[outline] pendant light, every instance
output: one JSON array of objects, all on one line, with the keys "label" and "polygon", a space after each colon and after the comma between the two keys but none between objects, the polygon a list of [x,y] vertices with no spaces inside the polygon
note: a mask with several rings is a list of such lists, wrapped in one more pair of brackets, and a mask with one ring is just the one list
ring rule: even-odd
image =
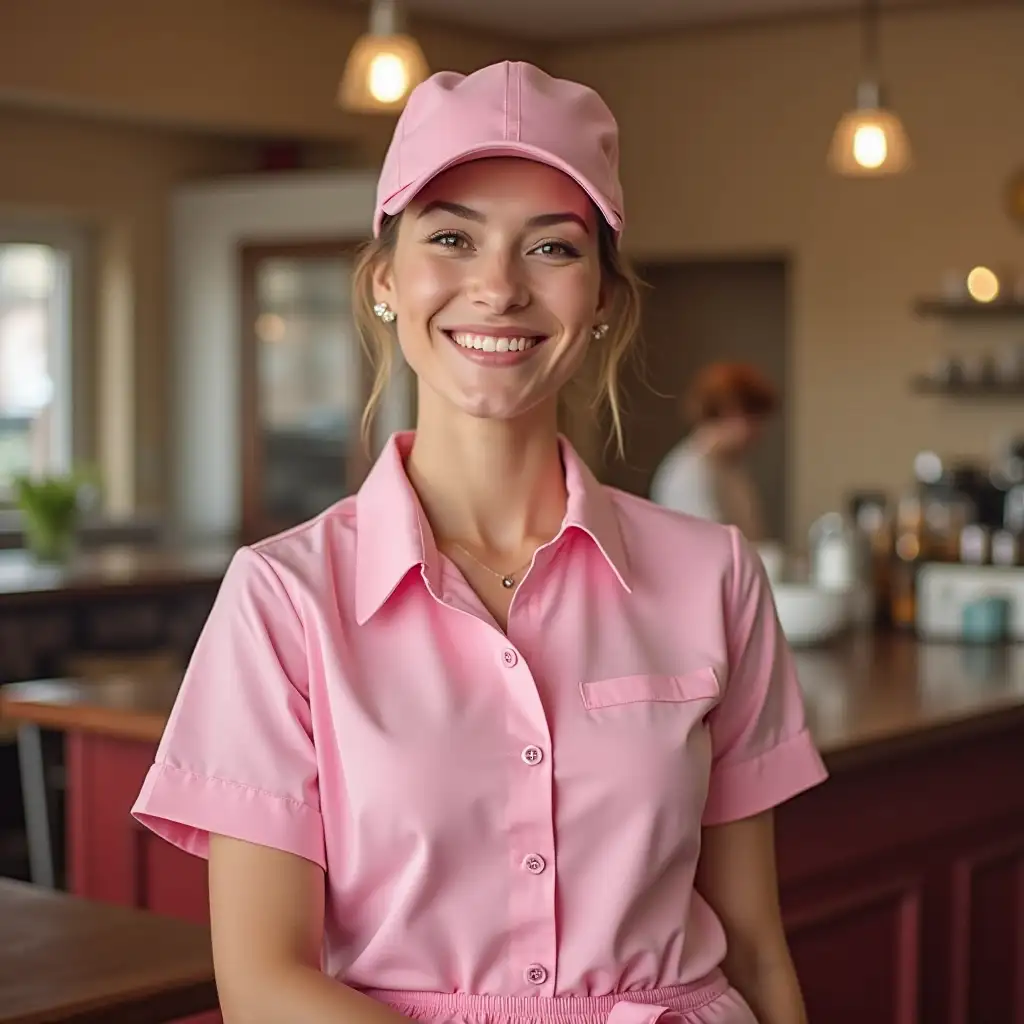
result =
[{"label": "pendant light", "polygon": [[368,32],[359,37],[348,56],[338,92],[338,103],[347,110],[360,113],[387,113],[400,111],[412,89],[429,76],[429,68],[421,48],[413,37],[404,33],[404,21],[400,0],[372,0]]},{"label": "pendant light", "polygon": [[878,0],[865,0],[861,22],[862,32],[862,76],[856,92],[856,107],[842,116],[834,132],[829,153],[829,164],[832,170],[843,176],[878,176],[898,174],[908,169],[912,163],[909,139],[899,116],[885,105],[878,69],[878,42],[879,20]]}]

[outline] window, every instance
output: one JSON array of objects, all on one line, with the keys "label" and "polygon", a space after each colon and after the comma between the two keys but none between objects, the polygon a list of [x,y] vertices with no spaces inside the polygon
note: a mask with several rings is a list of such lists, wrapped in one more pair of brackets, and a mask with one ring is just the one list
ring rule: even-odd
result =
[{"label": "window", "polygon": [[69,470],[72,458],[71,362],[70,358],[71,254],[57,245],[34,242],[0,241],[0,498],[9,498],[12,476],[24,473],[39,474]]}]

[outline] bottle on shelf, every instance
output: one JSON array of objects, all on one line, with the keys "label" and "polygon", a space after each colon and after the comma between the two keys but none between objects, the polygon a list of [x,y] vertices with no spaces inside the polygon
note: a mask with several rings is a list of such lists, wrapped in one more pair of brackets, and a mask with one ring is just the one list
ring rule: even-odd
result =
[{"label": "bottle on shelf", "polygon": [[1021,554],[1020,537],[1012,531],[1007,529],[994,531],[991,537],[991,564],[1006,567],[1015,567],[1022,565]]},{"label": "bottle on shelf", "polygon": [[982,565],[989,564],[991,553],[991,531],[986,527],[977,523],[972,523],[963,527],[960,533],[959,559],[962,563],[974,565]]},{"label": "bottle on shelf", "polygon": [[889,586],[889,616],[892,627],[902,630],[912,630],[916,628],[917,610],[917,574],[924,557],[924,522],[922,502],[916,491],[902,497],[897,504]]},{"label": "bottle on shelf", "polygon": [[878,491],[856,493],[849,502],[850,514],[860,539],[858,545],[862,558],[861,577],[867,594],[866,605],[876,626],[888,626],[889,620],[891,561],[893,545],[893,524],[889,498],[886,493]]}]

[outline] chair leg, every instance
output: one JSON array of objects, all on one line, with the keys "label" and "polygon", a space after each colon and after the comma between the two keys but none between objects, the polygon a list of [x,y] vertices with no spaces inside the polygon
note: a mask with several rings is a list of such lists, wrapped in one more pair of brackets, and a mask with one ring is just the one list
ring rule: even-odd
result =
[{"label": "chair leg", "polygon": [[45,765],[41,729],[36,725],[24,724],[19,727],[17,740],[29,858],[30,878],[33,883],[51,889],[55,887],[55,876],[49,803],[45,773]]}]

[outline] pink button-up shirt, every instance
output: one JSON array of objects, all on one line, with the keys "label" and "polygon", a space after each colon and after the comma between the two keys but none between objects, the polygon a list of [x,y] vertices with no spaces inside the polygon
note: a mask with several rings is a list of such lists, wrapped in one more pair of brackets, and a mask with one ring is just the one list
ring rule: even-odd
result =
[{"label": "pink button-up shirt", "polygon": [[724,932],[713,911],[692,887],[702,828],[757,814],[823,780],[826,773],[805,727],[801,695],[760,562],[735,529],[682,516],[599,484],[567,443],[562,444],[569,504],[558,536],[539,548],[512,601],[506,634],[500,630],[453,563],[441,556],[403,466],[411,434],[390,441],[360,491],[306,524],[236,553],[196,650],[134,813],[143,824],[187,851],[204,856],[212,832],[274,847],[314,861],[327,872],[324,971],[355,987],[532,996],[601,995],[692,982],[707,976],[725,956]]}]

